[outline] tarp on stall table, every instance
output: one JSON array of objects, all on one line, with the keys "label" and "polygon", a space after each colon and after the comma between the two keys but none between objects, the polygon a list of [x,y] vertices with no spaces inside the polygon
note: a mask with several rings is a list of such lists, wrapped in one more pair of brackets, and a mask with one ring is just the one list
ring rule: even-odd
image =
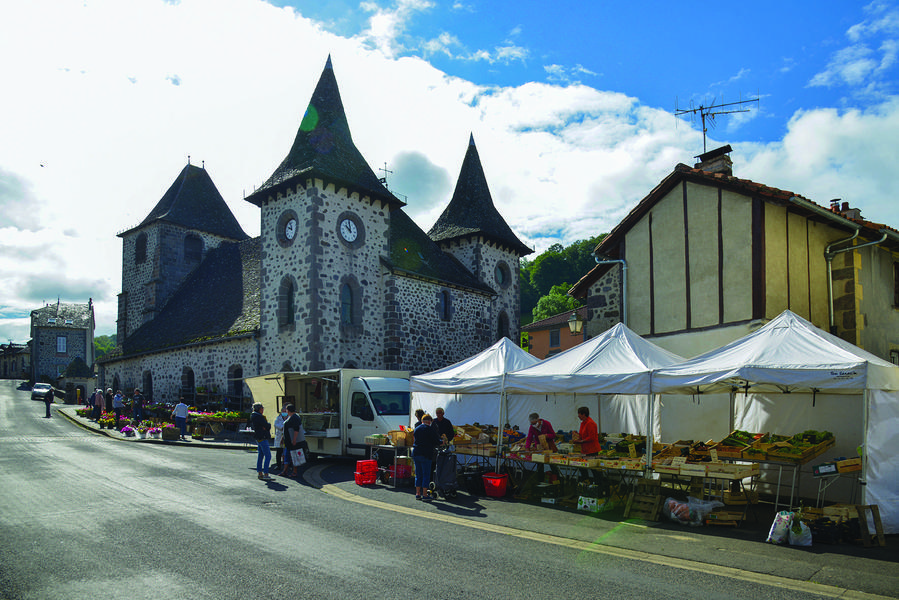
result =
[{"label": "tarp on stall table", "polygon": [[[754,332],[722,347],[676,365],[659,369],[652,373],[653,393],[700,394],[708,392],[739,391],[745,396],[737,411],[737,424],[759,431],[786,432],[777,430],[778,425],[793,419],[789,426],[796,427],[802,421],[795,418],[796,403],[801,403],[804,411],[815,411],[816,424],[858,421],[861,438],[857,442],[866,448],[863,503],[878,504],[886,533],[899,533],[899,367],[815,327],[811,323],[788,310]],[[816,402],[819,394],[829,397],[838,396],[835,400]],[[843,444],[855,446],[857,440],[843,440]]]}]

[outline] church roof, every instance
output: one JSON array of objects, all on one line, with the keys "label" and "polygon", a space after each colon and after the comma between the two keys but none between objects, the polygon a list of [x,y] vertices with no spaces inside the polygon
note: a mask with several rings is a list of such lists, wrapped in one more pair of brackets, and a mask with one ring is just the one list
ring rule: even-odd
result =
[{"label": "church roof", "polygon": [[482,236],[488,240],[509,248],[523,256],[534,252],[520,241],[494,206],[487,182],[472,135],[460,172],[452,199],[429,233],[433,240],[440,242],[476,236]]},{"label": "church roof", "polygon": [[319,178],[363,195],[378,199],[395,206],[404,206],[403,202],[396,198],[382,183],[374,173],[353,142],[331,62],[329,57],[304,115],[293,144],[287,156],[267,181],[245,199],[258,206],[262,205],[269,196],[293,185],[304,185],[308,178]]},{"label": "church roof", "polygon": [[167,222],[234,240],[243,240],[248,238],[219,192],[205,169],[188,164],[184,167],[175,180],[147,217],[136,227],[119,234],[119,238],[132,231],[155,222]]},{"label": "church roof", "polygon": [[123,346],[106,356],[111,358],[144,353],[205,341],[217,340],[254,333],[260,327],[260,237],[233,243],[225,243],[209,251],[205,259],[185,281],[166,304],[158,316],[140,327],[124,341]]},{"label": "church roof", "polygon": [[436,243],[407,215],[400,209],[391,211],[390,224],[390,255],[389,260],[391,269],[427,279],[434,280],[490,294],[496,293],[493,289],[481,282],[452,255],[442,251]]}]

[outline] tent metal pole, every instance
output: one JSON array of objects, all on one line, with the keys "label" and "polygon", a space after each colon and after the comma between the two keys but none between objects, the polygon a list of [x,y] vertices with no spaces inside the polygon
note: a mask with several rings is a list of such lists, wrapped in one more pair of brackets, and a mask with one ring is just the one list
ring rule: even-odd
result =
[{"label": "tent metal pole", "polygon": [[654,395],[650,393],[648,397],[647,434],[646,435],[647,442],[646,453],[646,459],[645,478],[651,478],[652,474],[652,461],[654,440],[653,431],[653,425],[654,405],[659,395]]},{"label": "tent metal pole", "polygon": [[735,431],[735,404],[736,392],[732,386],[730,393],[729,410],[729,432]]},{"label": "tent metal pole", "polygon": [[[862,446],[862,467],[861,476],[859,480],[860,486],[860,501],[862,505],[867,505],[867,496],[866,492],[867,476],[867,466],[868,450],[867,446],[869,421],[869,391],[866,387],[863,391],[863,400],[864,406],[863,413],[864,417],[863,420],[864,424]],[[860,519],[864,516],[859,515]]]}]

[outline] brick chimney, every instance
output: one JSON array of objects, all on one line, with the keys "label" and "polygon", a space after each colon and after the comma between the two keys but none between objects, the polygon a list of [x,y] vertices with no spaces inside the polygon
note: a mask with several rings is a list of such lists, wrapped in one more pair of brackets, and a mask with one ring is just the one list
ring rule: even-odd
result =
[{"label": "brick chimney", "polygon": [[728,156],[732,149],[730,145],[726,145],[695,157],[699,160],[693,167],[708,173],[721,173],[728,176],[733,176],[732,164],[732,159]]},{"label": "brick chimney", "polygon": [[843,202],[841,208],[840,212],[842,216],[848,219],[858,220],[862,218],[861,216],[860,209],[856,208],[851,208],[848,202]]}]

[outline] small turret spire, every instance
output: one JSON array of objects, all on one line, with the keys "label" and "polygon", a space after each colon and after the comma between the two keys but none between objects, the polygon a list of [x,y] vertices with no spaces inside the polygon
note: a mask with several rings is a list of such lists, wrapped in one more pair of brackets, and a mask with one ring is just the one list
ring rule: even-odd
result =
[{"label": "small turret spire", "polygon": [[329,54],[326,62],[325,69],[333,69],[332,63],[331,60],[331,55]]}]

